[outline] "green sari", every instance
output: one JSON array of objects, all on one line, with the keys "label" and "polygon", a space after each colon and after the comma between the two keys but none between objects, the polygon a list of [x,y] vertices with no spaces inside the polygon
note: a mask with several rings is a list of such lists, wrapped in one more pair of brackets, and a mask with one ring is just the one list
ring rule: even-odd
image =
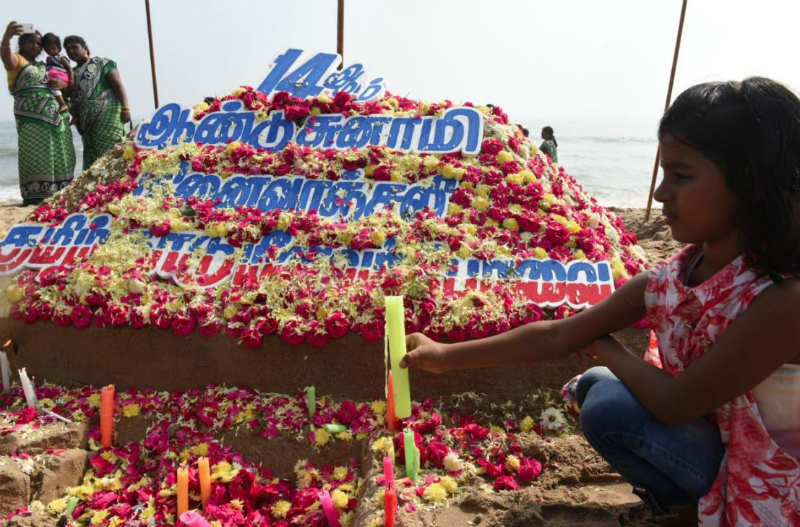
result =
[{"label": "green sari", "polygon": [[34,62],[23,67],[12,84],[10,91],[14,99],[14,110],[18,139],[18,166],[20,190],[24,203],[37,202],[50,196],[70,183],[74,176],[75,154],[72,142],[72,134],[67,116],[58,112],[60,106],[47,86],[48,78],[44,62]]},{"label": "green sari", "polygon": [[77,82],[71,97],[73,114],[77,120],[77,127],[83,138],[83,170],[87,169],[97,159],[124,136],[124,128],[121,119],[122,105],[108,82],[108,74],[116,68],[116,63],[112,60],[99,57],[92,57],[72,71]]}]

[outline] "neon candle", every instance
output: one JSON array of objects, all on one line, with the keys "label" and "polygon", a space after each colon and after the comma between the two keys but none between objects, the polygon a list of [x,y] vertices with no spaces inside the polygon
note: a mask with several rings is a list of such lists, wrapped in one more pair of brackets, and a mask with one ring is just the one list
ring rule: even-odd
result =
[{"label": "neon candle", "polygon": [[3,393],[9,392],[10,388],[10,369],[8,360],[6,352],[0,351],[0,370],[2,375]]},{"label": "neon candle", "polygon": [[394,527],[395,525],[398,502],[395,488],[385,490],[385,519],[384,523],[385,527]]},{"label": "neon candle", "polygon": [[391,371],[389,371],[388,376],[387,387],[386,428],[395,434],[399,429],[399,424],[396,416],[394,392],[393,375]]},{"label": "neon candle", "polygon": [[395,412],[396,417],[400,419],[411,416],[411,408],[409,378],[408,370],[398,365],[406,353],[405,318],[402,296],[385,296],[385,314],[390,353],[391,370],[393,374],[394,386]]},{"label": "neon candle", "polygon": [[206,507],[211,491],[210,470],[209,465],[209,461],[207,457],[200,457],[198,460],[198,475],[200,487],[201,500],[204,508]]},{"label": "neon candle", "polygon": [[415,444],[413,430],[409,429],[405,429],[404,433],[405,467],[407,476],[413,480],[417,479],[419,465],[418,450]]},{"label": "neon candle", "polygon": [[320,503],[328,521],[330,527],[340,527],[340,523],[338,519],[338,514],[332,501],[332,499],[328,491],[324,490],[319,493]]},{"label": "neon candle", "polygon": [[179,517],[188,510],[188,470],[186,466],[182,466],[177,469],[177,511]]},{"label": "neon candle", "polygon": [[101,389],[101,406],[100,417],[101,439],[101,445],[105,448],[110,448],[112,443],[112,438],[114,415],[114,398],[115,390],[114,385],[109,385]]},{"label": "neon candle", "polygon": [[309,423],[313,426],[313,418],[315,414],[316,395],[315,390],[315,386],[310,386],[306,388],[306,400],[308,412],[309,419]]},{"label": "neon candle", "polygon": [[31,380],[29,379],[25,368],[17,370],[19,375],[27,405],[30,408],[37,408],[38,404],[33,384]]}]

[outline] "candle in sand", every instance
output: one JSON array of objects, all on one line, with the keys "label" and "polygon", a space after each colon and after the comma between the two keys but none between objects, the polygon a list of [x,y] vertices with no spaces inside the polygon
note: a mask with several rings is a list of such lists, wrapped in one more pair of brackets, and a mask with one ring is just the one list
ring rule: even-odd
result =
[{"label": "candle in sand", "polygon": [[188,470],[186,466],[182,466],[177,469],[177,512],[179,516],[188,510]]},{"label": "candle in sand", "polygon": [[38,404],[33,384],[31,380],[29,379],[25,368],[20,368],[18,372],[23,389],[24,394],[26,401],[26,403],[29,408],[37,408]]},{"label": "candle in sand", "polygon": [[101,389],[100,430],[101,428],[101,445],[105,448],[110,448],[112,443],[112,439],[114,416],[114,398],[115,390],[114,385],[108,385]]},{"label": "candle in sand", "polygon": [[204,508],[206,507],[211,491],[210,470],[208,457],[200,457],[198,460],[198,475],[200,487],[201,500]]},{"label": "candle in sand", "polygon": [[405,320],[403,301],[403,296],[385,296],[385,310],[386,328],[389,345],[391,370],[393,374],[395,407],[395,416],[400,419],[409,417],[411,413],[409,378],[408,370],[398,365],[406,353]]}]

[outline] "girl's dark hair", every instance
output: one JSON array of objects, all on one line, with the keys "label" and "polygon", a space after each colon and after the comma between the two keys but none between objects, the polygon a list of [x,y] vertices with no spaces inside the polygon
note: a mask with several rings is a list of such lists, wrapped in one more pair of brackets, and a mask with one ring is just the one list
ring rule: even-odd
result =
[{"label": "girl's dark hair", "polygon": [[545,126],[542,130],[542,135],[543,135],[552,139],[557,148],[558,144],[556,138],[555,139],[553,128],[550,126]]},{"label": "girl's dark hair", "polygon": [[75,35],[70,35],[64,38],[64,47],[65,47],[72,43],[76,43],[80,45],[85,48],[88,53],[89,49],[86,41],[82,37]]},{"label": "girl's dark hair", "polygon": [[699,84],[688,89],[679,96],[661,119],[658,132],[659,139],[669,135],[681,142],[696,149],[720,167],[736,199],[734,222],[744,238],[747,257],[756,270],[776,278],[782,273],[800,273],[800,99],[788,88],[768,78],[752,77],[740,82],[731,81]]},{"label": "girl's dark hair", "polygon": [[59,37],[55,34],[51,32],[47,32],[42,38],[42,44],[44,48],[52,44],[56,44],[60,50],[61,48],[61,41]]}]

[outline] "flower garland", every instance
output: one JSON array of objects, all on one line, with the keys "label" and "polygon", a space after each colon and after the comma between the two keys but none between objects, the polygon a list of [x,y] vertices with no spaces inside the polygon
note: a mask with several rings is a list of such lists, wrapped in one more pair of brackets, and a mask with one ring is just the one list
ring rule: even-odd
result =
[{"label": "flower garland", "polygon": [[[234,142],[222,147],[190,143],[159,151],[138,150],[128,141],[116,147],[54,199],[36,209],[30,219],[56,226],[73,212],[113,214],[110,239],[90,255],[54,269],[43,278],[31,270],[22,272],[6,292],[12,304],[11,316],[30,322],[50,321],[60,326],[154,326],[184,336],[197,329],[204,337],[223,332],[246,346],[259,347],[266,337],[275,334],[288,343],[321,347],[352,332],[374,342],[383,336],[383,297],[392,293],[406,296],[407,331],[422,331],[434,337],[457,341],[499,333],[533,320],[571,315],[567,305],[546,312],[523,296],[514,280],[496,281],[461,296],[446,292],[442,286],[452,258],[502,259],[551,258],[564,262],[574,260],[609,261],[617,284],[643,269],[646,259],[633,234],[625,230],[621,219],[597,204],[565,170],[539,151],[498,107],[477,107],[484,115],[484,137],[480,154],[413,154],[373,146],[351,150],[313,149],[294,144],[277,153]],[[216,201],[172,197],[167,176],[176,173],[181,162],[205,173],[286,176],[335,180],[343,170],[362,168],[366,182],[427,183],[436,174],[458,182],[445,215],[439,218],[429,209],[402,216],[395,206],[350,222],[323,218],[315,211],[274,210],[266,212],[250,207],[221,208]],[[182,287],[153,273],[155,262],[142,229],[158,237],[185,231],[200,231],[239,247],[275,232],[292,234],[303,262],[276,267],[261,276],[247,276],[236,285],[230,280],[214,288]],[[220,109],[223,101],[239,99],[262,120],[280,109],[288,118],[299,120],[325,113],[407,116],[441,115],[453,103],[428,104],[389,94],[377,101],[357,104],[346,93],[302,101],[280,92],[271,99],[245,86],[224,97],[194,107],[195,120]],[[394,240],[396,263],[355,279],[347,273],[347,262],[320,256],[329,248],[377,249]],[[137,196],[132,193],[140,184],[154,184],[152,196]],[[201,257],[197,254],[179,265],[182,272]]]}]

